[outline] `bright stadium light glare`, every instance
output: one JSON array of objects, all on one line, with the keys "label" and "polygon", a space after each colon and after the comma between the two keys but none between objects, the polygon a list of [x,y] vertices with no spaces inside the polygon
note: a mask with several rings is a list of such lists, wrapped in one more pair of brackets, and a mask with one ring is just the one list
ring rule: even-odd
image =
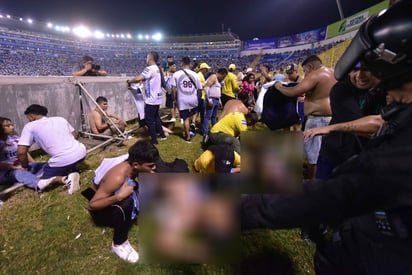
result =
[{"label": "bright stadium light glare", "polygon": [[110,37],[110,34],[108,33],[106,33],[106,37]]},{"label": "bright stadium light glare", "polygon": [[3,18],[3,15],[0,14],[0,18]]},{"label": "bright stadium light glare", "polygon": [[73,29],[73,33],[78,36],[82,38],[85,38],[91,36],[92,33],[91,32],[87,27],[83,26],[79,26],[74,28]]},{"label": "bright stadium light glare", "polygon": [[23,17],[22,19],[20,16],[19,21],[23,21]]},{"label": "bright stadium light glare", "polygon": [[152,39],[156,41],[160,41],[162,38],[162,37],[161,33],[157,33],[153,35],[152,34]]},{"label": "bright stadium light glare", "polygon": [[61,27],[59,26],[55,26],[55,30],[60,31],[61,29]]},{"label": "bright stadium light glare", "polygon": [[11,16],[7,14],[6,16],[9,20],[11,17]]},{"label": "bright stadium light glare", "polygon": [[116,36],[113,34],[111,34],[111,37],[114,38]]},{"label": "bright stadium light glare", "polygon": [[105,37],[104,33],[98,30],[96,30],[95,32],[94,30],[93,36],[98,39],[103,39]]},{"label": "bright stadium light glare", "polygon": [[141,40],[143,39],[143,35],[142,34],[138,34],[138,39]]},{"label": "bright stadium light glare", "polygon": [[119,38],[121,36],[118,34],[116,34],[116,38]]},{"label": "bright stadium light glare", "polygon": [[50,28],[54,27],[53,26],[53,24],[49,22],[48,24],[47,22],[47,27]]},{"label": "bright stadium light glare", "polygon": [[146,41],[147,40],[151,37],[150,36],[146,34],[145,37]]},{"label": "bright stadium light glare", "polygon": [[130,39],[133,37],[129,34],[127,34],[127,38]]},{"label": "bright stadium light glare", "polygon": [[125,35],[123,34],[120,35],[121,38],[125,38]]},{"label": "bright stadium light glare", "polygon": [[33,20],[30,18],[28,18],[27,21],[30,25],[31,24],[33,23]]}]

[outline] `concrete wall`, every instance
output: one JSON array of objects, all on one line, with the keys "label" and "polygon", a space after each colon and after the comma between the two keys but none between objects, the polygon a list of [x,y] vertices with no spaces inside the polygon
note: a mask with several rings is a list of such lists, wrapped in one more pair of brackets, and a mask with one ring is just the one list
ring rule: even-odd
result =
[{"label": "concrete wall", "polygon": [[[81,82],[94,99],[99,96],[105,96],[109,102],[109,106],[108,111],[120,116],[125,120],[129,120],[137,118],[138,114],[130,92],[127,89],[126,82],[126,78],[122,77],[20,77],[0,76],[0,116],[4,116],[10,118],[15,124],[17,133],[21,133],[23,127],[27,120],[24,114],[24,110],[31,104],[38,104],[46,106],[49,111],[49,116],[60,116],[66,118],[72,125],[78,131],[82,130],[80,106],[79,87],[75,85],[77,81]],[[88,113],[96,107],[91,100],[83,92],[82,100],[88,128]]]}]

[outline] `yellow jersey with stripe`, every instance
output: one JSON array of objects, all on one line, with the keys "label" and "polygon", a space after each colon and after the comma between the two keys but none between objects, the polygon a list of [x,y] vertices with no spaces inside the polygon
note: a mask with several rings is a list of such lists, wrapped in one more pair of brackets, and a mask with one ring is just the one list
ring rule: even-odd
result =
[{"label": "yellow jersey with stripe", "polygon": [[226,115],[214,125],[210,131],[212,132],[210,133],[217,133],[221,132],[229,135],[233,137],[235,137],[239,136],[242,131],[246,131],[247,129],[247,124],[246,119],[244,114],[240,112],[233,112]]}]

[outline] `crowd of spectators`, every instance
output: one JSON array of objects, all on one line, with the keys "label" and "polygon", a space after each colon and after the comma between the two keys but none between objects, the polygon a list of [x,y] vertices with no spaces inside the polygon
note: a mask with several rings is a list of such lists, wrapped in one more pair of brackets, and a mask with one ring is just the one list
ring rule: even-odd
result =
[{"label": "crowd of spectators", "polygon": [[[223,41],[204,43],[143,43],[123,42],[119,43],[103,41],[98,43],[91,41],[77,41],[46,34],[20,31],[3,28],[0,32],[0,75],[33,76],[66,76],[71,75],[73,68],[79,65],[81,57],[85,55],[91,55],[95,57],[95,62],[107,71],[109,76],[134,75],[145,67],[147,50],[154,50],[159,52],[161,60],[169,55],[174,56],[178,61],[189,53],[195,62],[205,62],[210,65],[213,71],[231,64],[237,64],[237,68],[249,67],[256,58],[258,54],[240,56],[241,49],[239,41]],[[335,45],[331,45],[305,50],[273,54],[263,55],[260,61],[261,64],[271,64],[272,69],[279,69],[291,62],[300,63],[307,54],[318,54]]]}]

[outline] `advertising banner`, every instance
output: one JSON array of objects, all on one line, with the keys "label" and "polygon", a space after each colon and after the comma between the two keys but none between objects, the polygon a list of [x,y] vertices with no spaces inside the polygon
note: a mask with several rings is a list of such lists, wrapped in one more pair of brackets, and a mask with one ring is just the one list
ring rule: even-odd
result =
[{"label": "advertising banner", "polygon": [[271,49],[276,48],[277,44],[276,38],[272,38],[268,39],[250,40],[244,41],[244,50],[254,50],[267,49]]},{"label": "advertising banner", "polygon": [[321,28],[305,32],[293,35],[293,45],[300,45],[314,43],[325,39],[326,33],[326,27],[322,27],[324,28]]},{"label": "advertising banner", "polygon": [[386,0],[365,10],[359,12],[349,17],[339,21],[327,26],[326,39],[330,38],[352,31],[358,29],[362,23],[366,21],[369,17],[380,12],[385,9],[389,7],[389,0]]}]

